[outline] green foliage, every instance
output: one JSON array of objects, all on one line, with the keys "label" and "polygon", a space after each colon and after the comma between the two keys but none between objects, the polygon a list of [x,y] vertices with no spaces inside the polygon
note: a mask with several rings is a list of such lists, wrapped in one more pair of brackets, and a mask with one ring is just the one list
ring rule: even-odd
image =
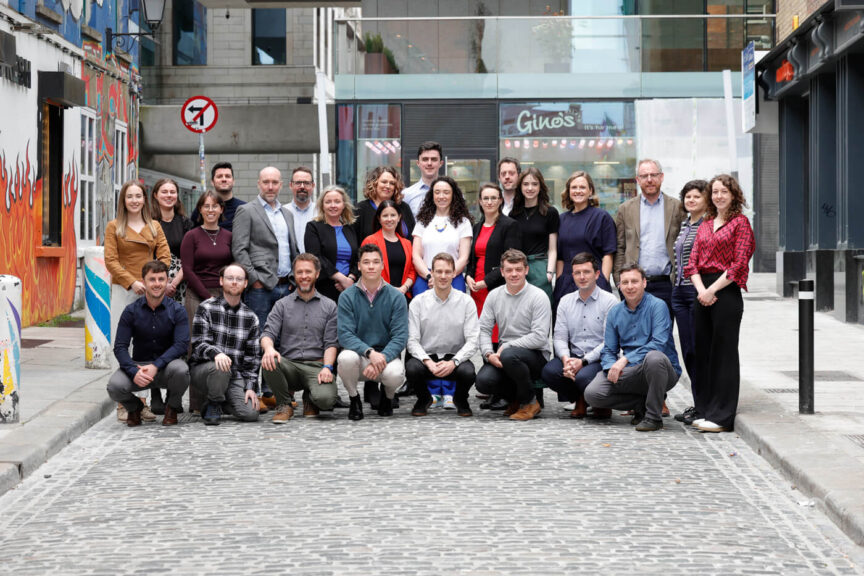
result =
[{"label": "green foliage", "polygon": [[384,47],[383,40],[380,34],[373,35],[370,33],[365,34],[365,49],[366,53],[380,53],[384,52]]}]

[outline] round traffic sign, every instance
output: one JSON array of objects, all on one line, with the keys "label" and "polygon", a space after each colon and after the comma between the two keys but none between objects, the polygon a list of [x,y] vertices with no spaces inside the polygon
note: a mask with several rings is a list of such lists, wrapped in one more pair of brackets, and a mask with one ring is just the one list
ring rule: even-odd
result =
[{"label": "round traffic sign", "polygon": [[205,96],[195,96],[188,99],[183,105],[181,109],[181,120],[184,126],[191,131],[197,133],[202,133],[211,130],[215,125],[218,119],[218,110],[213,100]]}]

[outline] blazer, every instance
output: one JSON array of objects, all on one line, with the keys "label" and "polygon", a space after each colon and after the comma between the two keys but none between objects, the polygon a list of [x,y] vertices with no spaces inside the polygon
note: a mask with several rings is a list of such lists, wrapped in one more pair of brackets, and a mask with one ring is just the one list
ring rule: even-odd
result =
[{"label": "blazer", "polygon": [[[379,231],[365,238],[361,245],[373,244],[379,247],[382,253],[384,267],[382,273],[382,277],[387,284],[391,282],[390,268],[387,253],[386,242],[383,233],[380,229]],[[404,237],[398,236],[405,254],[406,261],[402,276],[403,285],[407,279],[412,279],[412,285],[416,278],[416,272],[413,265],[413,252],[412,243]],[[411,291],[406,294],[410,297]]]},{"label": "blazer", "polygon": [[153,236],[149,227],[145,225],[141,232],[137,233],[127,226],[125,238],[117,237],[116,232],[117,220],[112,220],[107,224],[104,241],[104,256],[106,268],[111,275],[112,284],[117,284],[128,290],[135,281],[140,281],[142,267],[151,260],[158,259],[170,267],[171,257],[170,250],[162,228],[157,221],[153,222],[157,235]]},{"label": "blazer", "polygon": [[[306,252],[316,255],[320,259],[321,269],[316,285],[318,292],[338,303],[340,293],[336,288],[331,276],[338,271],[336,267],[337,253],[337,243],[335,229],[325,221],[312,221],[307,224],[304,239],[304,244]],[[350,246],[352,252],[349,265],[349,272],[359,279],[360,275],[358,267],[358,251],[359,245],[354,227],[344,224],[343,229],[344,235]]]},{"label": "blazer", "polygon": [[[358,203],[356,209],[357,218],[353,225],[357,233],[358,238],[363,239],[374,234],[375,222],[375,214],[377,209],[373,207],[370,200],[365,200]],[[398,204],[398,210],[401,216],[401,223],[405,224],[407,228],[407,237],[411,238],[416,222],[416,221],[409,205],[404,201]]]},{"label": "blazer", "polygon": [[[501,213],[487,243],[484,270],[484,281],[489,291],[504,284],[504,280],[500,271],[500,257],[507,249],[521,249],[521,228],[515,220]],[[466,269],[466,276],[474,277],[477,265],[476,243],[483,226],[483,221],[474,225],[472,244]]]},{"label": "blazer", "polygon": [[[236,261],[246,270],[249,288],[256,282],[261,282],[267,290],[273,290],[278,282],[278,244],[275,232],[268,216],[257,198],[250,202],[240,205],[235,213],[232,228],[232,253]],[[281,213],[287,222],[291,262],[298,255],[293,216],[285,205],[281,205]]]},{"label": "blazer", "polygon": [[[617,247],[613,267],[613,275],[617,286],[621,269],[625,264],[638,262],[640,250],[640,204],[641,194],[623,203],[618,209],[615,220],[617,232]],[[675,255],[674,246],[681,224],[687,217],[682,204],[678,199],[664,193],[664,223],[666,247],[670,262],[674,262]],[[673,273],[670,273],[670,281],[674,281]]]}]

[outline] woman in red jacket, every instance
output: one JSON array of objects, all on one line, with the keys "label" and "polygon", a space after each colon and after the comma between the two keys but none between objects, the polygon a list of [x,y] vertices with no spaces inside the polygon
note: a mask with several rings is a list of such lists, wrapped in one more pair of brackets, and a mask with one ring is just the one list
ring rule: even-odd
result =
[{"label": "woman in red jacket", "polygon": [[375,232],[364,239],[362,244],[376,244],[382,251],[384,267],[381,275],[385,281],[398,288],[407,298],[411,298],[411,289],[416,279],[416,274],[412,261],[412,243],[400,234],[401,215],[398,204],[392,200],[384,200],[379,203],[375,213],[374,226]]}]

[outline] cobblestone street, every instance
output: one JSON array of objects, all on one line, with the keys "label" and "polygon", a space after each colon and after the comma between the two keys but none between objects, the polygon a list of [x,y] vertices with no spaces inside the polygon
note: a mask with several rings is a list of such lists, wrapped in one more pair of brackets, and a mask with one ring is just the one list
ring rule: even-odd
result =
[{"label": "cobblestone street", "polygon": [[[206,427],[187,414],[173,430],[152,424],[130,430],[109,416],[61,452],[17,488],[0,498],[0,554],[3,574],[239,573],[344,574],[511,574],[590,573],[617,574],[860,574],[860,550],[734,434],[702,435],[666,418],[667,429],[658,433],[636,434],[625,417],[615,416],[611,422],[572,421],[547,390],[547,409],[539,420],[520,424],[486,412],[466,420],[437,410],[424,420],[410,417],[410,397],[387,421],[369,413],[361,423],[348,422],[343,410],[316,420],[299,417],[281,427],[271,425],[269,415],[257,424],[241,424],[228,419],[219,427]],[[679,385],[670,395],[670,408],[683,408],[686,393]]]}]

